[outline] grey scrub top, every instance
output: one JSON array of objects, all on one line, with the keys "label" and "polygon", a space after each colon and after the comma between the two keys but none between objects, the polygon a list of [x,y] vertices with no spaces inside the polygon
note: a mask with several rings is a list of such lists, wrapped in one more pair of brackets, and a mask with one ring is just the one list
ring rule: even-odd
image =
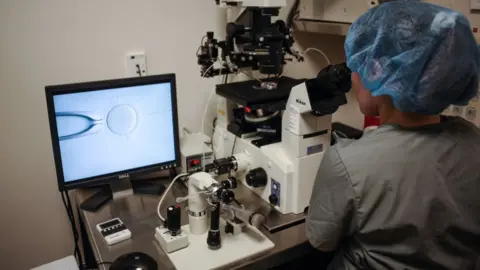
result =
[{"label": "grey scrub top", "polygon": [[470,123],[458,118],[449,118],[437,124],[414,129],[406,129],[392,125],[385,125],[356,141],[342,141],[328,150],[322,161],[312,193],[307,221],[307,237],[312,245],[321,250],[336,250],[336,255],[329,269],[456,269],[463,270],[474,269],[480,253],[480,130]]}]

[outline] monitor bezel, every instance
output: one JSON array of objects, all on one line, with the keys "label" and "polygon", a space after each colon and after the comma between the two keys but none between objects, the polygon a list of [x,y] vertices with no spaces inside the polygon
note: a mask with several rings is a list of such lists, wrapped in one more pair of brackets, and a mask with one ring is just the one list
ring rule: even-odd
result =
[{"label": "monitor bezel", "polygon": [[[127,176],[131,177],[137,174],[149,173],[176,167],[180,166],[179,126],[178,122],[176,78],[176,74],[165,74],[159,75],[97,81],[59,85],[45,86],[46,99],[48,114],[51,137],[53,151],[59,191],[64,191],[78,188],[95,186],[107,184],[115,180],[123,178]],[[127,170],[120,171],[102,175],[65,182],[61,157],[60,146],[54,104],[54,96],[59,95],[86,92],[106,90],[118,88],[157,84],[170,83],[171,87],[171,100],[173,116],[175,153],[175,160]]]}]

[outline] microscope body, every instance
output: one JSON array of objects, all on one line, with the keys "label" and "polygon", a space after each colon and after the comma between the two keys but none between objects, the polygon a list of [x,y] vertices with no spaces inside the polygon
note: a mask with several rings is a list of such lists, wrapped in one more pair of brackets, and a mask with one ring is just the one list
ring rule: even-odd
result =
[{"label": "microscope body", "polygon": [[[304,94],[306,90],[303,84],[292,89],[292,94],[282,118],[282,142],[257,147],[253,142],[258,138],[254,137],[236,138],[226,130],[221,130],[217,132],[226,134],[227,141],[235,140],[235,151],[237,155],[241,153],[249,157],[248,168],[242,171],[236,171],[235,176],[246,186],[277,210],[283,214],[293,213],[297,214],[302,213],[309,204],[309,200],[318,169],[324,153],[330,145],[332,115],[317,116],[308,111],[303,104],[298,103],[297,99],[306,101]],[[225,148],[227,153],[231,149],[228,144]]]},{"label": "microscope body", "polygon": [[332,114],[337,111],[339,107],[347,103],[345,94],[351,89],[350,72],[344,63],[323,69],[315,79],[307,80],[292,88],[281,115],[281,141],[264,145],[258,147],[259,133],[248,133],[237,136],[224,127],[218,126],[213,136],[216,143],[214,146],[217,157],[230,156],[233,148],[235,156],[241,156],[249,161],[242,161],[242,170],[235,170],[235,177],[241,181],[255,193],[284,215],[291,213],[297,214],[303,213],[308,206],[312,188],[315,181],[318,169],[325,152],[330,146],[331,142]]},{"label": "microscope body", "polygon": [[[283,214],[302,214],[308,206],[312,188],[322,159],[331,142],[332,115],[341,106],[347,103],[345,94],[351,89],[351,73],[346,64],[330,65],[319,72],[317,78],[306,80],[284,77],[284,65],[290,60],[304,61],[303,55],[291,49],[294,42],[290,29],[284,21],[272,21],[278,15],[280,8],[286,5],[286,0],[216,0],[217,4],[226,7],[230,6],[243,7],[243,11],[236,21],[227,24],[225,41],[218,41],[212,32],[207,33],[206,40],[199,49],[197,56],[203,78],[229,74],[237,74],[242,69],[248,68],[268,77],[263,79],[253,78],[253,80],[220,84],[216,86],[216,92],[219,97],[215,129],[212,139],[214,154],[219,160],[214,162],[218,172],[229,171],[255,193]],[[239,159],[242,166],[225,166],[230,164],[235,164]],[[221,67],[215,69],[214,64],[219,62]],[[293,58],[287,59],[287,54]]]}]

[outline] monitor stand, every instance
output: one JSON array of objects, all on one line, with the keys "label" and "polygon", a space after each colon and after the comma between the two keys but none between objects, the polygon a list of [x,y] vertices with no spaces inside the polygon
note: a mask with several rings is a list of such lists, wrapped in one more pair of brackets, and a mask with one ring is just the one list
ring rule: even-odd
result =
[{"label": "monitor stand", "polygon": [[130,196],[134,194],[149,195],[153,195],[158,196],[164,193],[165,187],[163,183],[159,183],[158,178],[156,181],[152,181],[152,179],[142,180],[136,180],[132,181],[128,178],[111,181],[109,185],[103,187],[98,191],[80,204],[80,209],[90,212],[95,212],[111,200],[116,200]]}]

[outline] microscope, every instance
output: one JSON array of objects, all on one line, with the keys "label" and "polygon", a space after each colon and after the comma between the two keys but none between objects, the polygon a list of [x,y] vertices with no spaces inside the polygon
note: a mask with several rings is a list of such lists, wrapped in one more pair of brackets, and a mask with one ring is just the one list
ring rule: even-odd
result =
[{"label": "microscope", "polygon": [[[203,77],[227,76],[240,73],[248,74],[253,80],[234,82],[225,81],[216,86],[216,93],[219,97],[215,127],[211,142],[214,160],[206,165],[205,153],[196,155],[194,166],[186,166],[188,189],[188,225],[181,227],[179,210],[174,206],[167,208],[167,225],[156,229],[155,237],[177,267],[182,266],[189,270],[204,262],[204,269],[217,268],[210,264],[219,260],[234,261],[274,248],[274,244],[257,229],[266,227],[266,216],[245,208],[235,197],[235,189],[241,184],[252,191],[252,196],[257,196],[267,203],[273,211],[283,214],[303,214],[307,208],[318,168],[325,152],[330,145],[332,114],[347,102],[346,94],[351,88],[350,71],[345,64],[331,65],[320,71],[316,79],[295,79],[284,76],[284,65],[289,61],[303,61],[303,56],[291,49],[295,41],[284,21],[278,20],[273,23],[273,17],[278,16],[280,8],[286,5],[286,0],[215,0],[222,7],[242,7],[243,11],[235,22],[227,23],[225,40],[216,39],[213,32],[208,32],[202,40],[197,56]],[[216,258],[189,263],[185,258],[208,256]],[[262,78],[249,74],[246,70],[259,73]],[[256,233],[252,238],[248,231]]]},{"label": "microscope", "polygon": [[[306,212],[319,165],[325,152],[331,145],[332,114],[341,106],[347,103],[346,95],[351,89],[351,72],[345,64],[330,65],[320,71],[317,77],[312,79],[294,79],[283,76],[284,65],[290,60],[303,61],[303,56],[292,49],[294,40],[284,21],[278,20],[272,23],[272,18],[278,15],[280,8],[286,5],[285,1],[263,0],[241,1],[231,1],[221,0],[216,2],[222,6],[241,6],[245,9],[236,21],[227,24],[225,41],[218,41],[212,32],[207,33],[206,40],[199,49],[198,60],[203,76],[210,77],[231,74],[245,73],[245,69],[257,71],[266,78],[229,83],[225,82],[216,86],[216,93],[219,97],[215,129],[212,138],[214,153],[217,159],[211,164],[205,166],[205,172],[220,174],[228,172],[282,214],[300,214]],[[220,69],[213,67],[218,61],[221,65]]]},{"label": "microscope", "polygon": [[[226,39],[221,41],[216,39],[213,32],[207,32],[205,39],[197,54],[198,59],[198,63],[202,68],[202,77],[208,77],[236,73],[241,69],[248,67],[253,70],[257,70],[262,74],[279,77],[283,72],[283,66],[286,60],[285,54],[289,54],[299,59],[301,57],[292,51],[293,39],[284,21],[280,20],[272,22],[272,17],[279,15],[280,8],[286,5],[286,0],[256,0],[234,1],[216,0],[217,4],[224,7],[236,6],[240,6],[244,8],[237,21],[228,23],[226,27]],[[257,85],[261,88],[275,88],[275,85],[266,83]],[[219,56],[222,62],[222,67],[216,69],[211,66],[219,60]]]}]

